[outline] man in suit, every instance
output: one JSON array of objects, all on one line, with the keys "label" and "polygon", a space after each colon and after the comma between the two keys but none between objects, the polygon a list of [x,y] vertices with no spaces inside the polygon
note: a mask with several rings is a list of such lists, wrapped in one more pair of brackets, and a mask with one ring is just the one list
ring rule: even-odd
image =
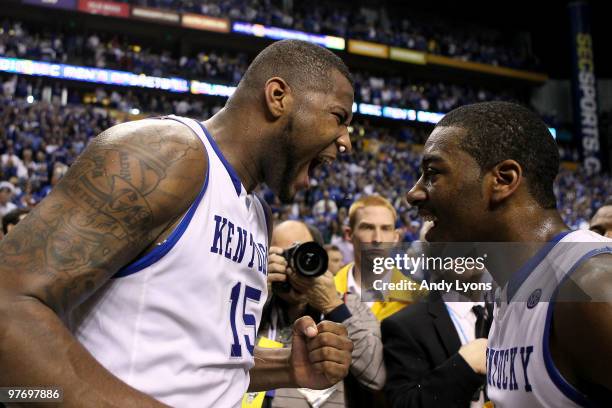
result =
[{"label": "man in suit", "polygon": [[384,359],[387,370],[387,382],[385,390],[392,408],[417,407],[470,407],[474,394],[485,382],[486,338],[479,338],[464,342],[463,335],[469,338],[467,331],[460,332],[456,328],[450,313],[459,314],[456,310],[449,309],[438,292],[432,292],[426,300],[406,308],[382,321],[381,327],[383,342]]},{"label": "man in suit", "polygon": [[[457,293],[431,292],[425,300],[402,310],[382,321],[381,325],[384,359],[387,370],[387,382],[385,388],[388,400],[392,408],[419,407],[483,407],[484,396],[479,391],[485,382],[487,334],[491,323],[492,305],[473,301]],[[454,274],[453,279],[480,281],[486,279],[485,271],[472,271],[459,275]],[[420,239],[424,240],[425,230],[432,225],[425,222]]]}]

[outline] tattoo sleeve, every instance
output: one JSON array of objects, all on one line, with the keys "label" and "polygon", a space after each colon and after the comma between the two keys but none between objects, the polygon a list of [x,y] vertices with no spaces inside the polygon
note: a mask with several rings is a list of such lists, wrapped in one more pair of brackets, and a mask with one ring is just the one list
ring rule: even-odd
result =
[{"label": "tattoo sleeve", "polygon": [[[113,389],[125,389],[128,395],[135,392],[112,377],[79,345],[61,323],[61,319],[104,284],[116,271],[136,257],[160,234],[170,221],[178,217],[187,209],[198,193],[205,178],[206,158],[201,141],[186,127],[170,120],[147,120],[123,124],[110,129],[96,138],[47,197],[0,243],[0,386],[57,383],[59,373],[65,377],[64,401],[69,407],[73,397],[79,395],[80,400],[94,393],[107,399],[112,397],[98,392],[102,383]],[[78,372],[84,368],[82,362],[75,363],[75,356],[85,359],[88,373]]]}]

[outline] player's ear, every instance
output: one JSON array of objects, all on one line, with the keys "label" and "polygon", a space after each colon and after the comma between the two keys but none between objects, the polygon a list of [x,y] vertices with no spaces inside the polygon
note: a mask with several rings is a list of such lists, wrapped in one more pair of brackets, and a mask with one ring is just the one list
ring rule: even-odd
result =
[{"label": "player's ear", "polygon": [[344,235],[344,239],[348,241],[351,241],[352,239],[352,230],[350,226],[344,226],[343,229]]},{"label": "player's ear", "polygon": [[279,77],[274,77],[269,79],[266,82],[264,90],[266,111],[272,119],[276,119],[290,111],[291,111],[293,100],[291,89],[285,80]]},{"label": "player's ear", "polygon": [[509,159],[500,162],[493,167],[489,172],[490,176],[490,199],[493,204],[497,204],[502,202],[514,193],[518,188],[521,182],[522,176],[522,168],[518,162]]},{"label": "player's ear", "polygon": [[394,228],[393,243],[397,243],[400,242],[401,238],[401,230],[398,228],[396,228],[395,230]]}]

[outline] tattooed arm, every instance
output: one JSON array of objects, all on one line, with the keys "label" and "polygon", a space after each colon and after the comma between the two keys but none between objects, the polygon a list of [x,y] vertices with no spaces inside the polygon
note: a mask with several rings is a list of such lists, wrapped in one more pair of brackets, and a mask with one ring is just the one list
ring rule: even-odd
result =
[{"label": "tattooed arm", "polygon": [[108,130],[94,140],[51,193],[0,243],[0,386],[60,386],[64,391],[64,407],[133,406],[157,406],[161,404],[123,383],[100,365],[75,339],[61,321],[69,312],[102,286],[113,274],[140,254],[167,228],[186,211],[197,195],[204,181],[207,165],[203,144],[187,127],[171,120],[145,120],[119,125]]}]

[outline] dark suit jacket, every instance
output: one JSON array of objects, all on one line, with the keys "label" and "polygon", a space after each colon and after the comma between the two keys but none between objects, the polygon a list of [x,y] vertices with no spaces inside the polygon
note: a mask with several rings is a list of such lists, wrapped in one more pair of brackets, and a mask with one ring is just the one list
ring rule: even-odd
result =
[{"label": "dark suit jacket", "polygon": [[468,407],[475,392],[485,381],[485,377],[475,373],[458,352],[461,345],[458,335],[445,306],[439,294],[433,292],[425,301],[408,307],[382,321],[381,326],[384,356],[387,373],[387,382],[385,388],[386,396],[393,408],[439,407]]}]

